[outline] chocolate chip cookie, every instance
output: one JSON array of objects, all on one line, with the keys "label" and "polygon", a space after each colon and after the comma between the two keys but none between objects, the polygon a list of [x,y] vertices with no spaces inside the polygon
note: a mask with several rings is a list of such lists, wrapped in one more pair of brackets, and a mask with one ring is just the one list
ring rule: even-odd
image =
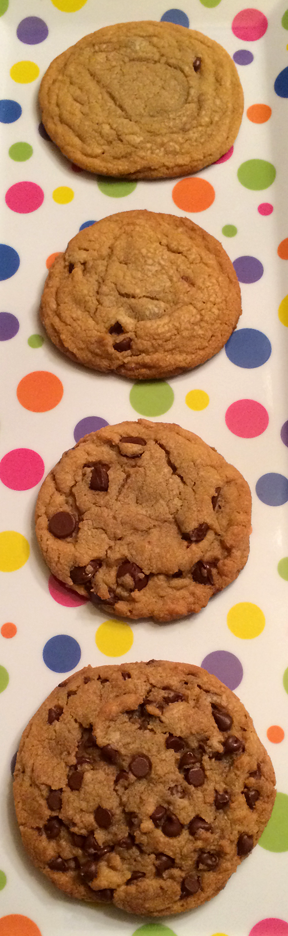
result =
[{"label": "chocolate chip cookie", "polygon": [[84,669],[60,683],[32,718],[21,739],[14,777],[14,795],[17,817],[24,845],[35,865],[62,890],[71,896],[90,901],[109,903],[129,912],[154,916],[178,913],[194,908],[217,894],[257,842],[271,814],[275,795],[275,777],[270,759],[255,731],[252,720],[238,698],[216,678],[195,665],[153,661],[146,663],[133,663]]},{"label": "chocolate chip cookie", "polygon": [[219,242],[189,219],[139,210],[113,215],[78,233],[70,242],[65,252],[57,257],[49,272],[43,292],[40,312],[42,321],[50,338],[61,351],[78,362],[103,372],[113,371],[130,378],[143,378],[171,376],[203,363],[221,349],[235,328],[241,312],[241,295],[237,277],[230,259]]},{"label": "chocolate chip cookie", "polygon": [[218,159],[229,149],[238,133],[243,111],[243,93],[235,65],[222,46],[198,32],[170,23],[144,21],[121,23],[103,28],[85,37],[53,60],[42,80],[39,97],[43,123],[49,135],[65,156],[84,169],[105,175],[148,179],[178,176],[197,171]]},{"label": "chocolate chip cookie", "polygon": [[247,561],[249,549],[251,497],[248,485],[240,473],[197,436],[175,425],[141,420],[106,427],[85,437],[72,449],[65,453],[43,483],[36,504],[36,535],[45,560],[52,572],[64,583],[90,599],[96,607],[126,618],[151,617],[160,622],[176,619],[203,608],[211,597],[234,580]]}]

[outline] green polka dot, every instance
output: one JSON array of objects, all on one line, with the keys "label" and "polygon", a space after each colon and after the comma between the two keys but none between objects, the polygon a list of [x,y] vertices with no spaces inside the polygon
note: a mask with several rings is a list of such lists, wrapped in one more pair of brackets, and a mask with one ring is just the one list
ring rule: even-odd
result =
[{"label": "green polka dot", "polygon": [[271,817],[260,839],[258,844],[265,849],[272,852],[281,852],[288,851],[288,794],[277,792],[275,801]]},{"label": "green polka dot", "polygon": [[0,16],[1,16],[7,11],[9,3],[9,0],[0,0]]},{"label": "green polka dot", "polygon": [[237,230],[236,226],[230,224],[226,224],[222,229],[222,232],[224,236],[228,237],[232,237],[236,235],[237,234]]},{"label": "green polka dot", "polygon": [[150,417],[159,416],[167,412],[172,406],[174,399],[174,392],[168,383],[159,381],[146,381],[134,384],[130,392],[130,402],[134,410],[141,415]]},{"label": "green polka dot", "polygon": [[200,0],[201,4],[206,7],[208,8],[212,8],[218,6],[221,1],[222,0]]},{"label": "green polka dot", "polygon": [[20,162],[28,160],[33,154],[33,149],[31,145],[25,142],[19,142],[11,145],[8,152],[10,157],[15,161],[20,161]]},{"label": "green polka dot", "polygon": [[136,929],[132,935],[133,936],[176,936],[175,932],[169,927],[163,924],[159,923],[148,923],[150,924],[145,924]]},{"label": "green polka dot", "polygon": [[[5,873],[4,872],[0,870],[0,891],[3,890],[7,882],[7,878]],[[0,10],[1,12],[1,8],[0,6]]]},{"label": "green polka dot", "polygon": [[98,186],[101,192],[106,195],[111,197],[118,198],[126,196],[130,194],[135,190],[137,183],[136,181],[126,181],[119,179],[115,178],[105,178],[100,177],[97,181]]},{"label": "green polka dot", "polygon": [[282,17],[282,18],[281,22],[283,27],[288,30],[288,10],[286,10]]},{"label": "green polka dot", "polygon": [[247,188],[253,190],[262,190],[267,188],[274,182],[276,174],[276,170],[272,163],[261,159],[251,159],[241,164],[237,173],[238,178],[241,184]]},{"label": "green polka dot", "polygon": [[37,334],[32,334],[28,339],[28,345],[32,348],[38,348],[42,346],[44,342],[44,338],[41,335]]},{"label": "green polka dot", "polygon": [[279,562],[277,568],[279,575],[286,581],[288,581],[288,557],[283,557]]},{"label": "green polka dot", "polygon": [[0,666],[0,693],[4,691],[6,688],[9,682],[9,676],[7,671],[5,667],[1,665]]},{"label": "green polka dot", "polygon": [[288,694],[288,668],[286,668],[286,669],[283,676],[283,682],[284,688],[287,694]]}]

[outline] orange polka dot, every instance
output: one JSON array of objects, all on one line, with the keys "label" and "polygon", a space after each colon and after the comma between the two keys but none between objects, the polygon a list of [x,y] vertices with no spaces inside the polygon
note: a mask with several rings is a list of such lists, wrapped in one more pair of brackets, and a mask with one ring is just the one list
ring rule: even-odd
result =
[{"label": "orange polka dot", "polygon": [[47,269],[51,269],[50,268],[54,262],[55,258],[62,252],[55,252],[48,256],[48,257],[46,260],[46,265]]},{"label": "orange polka dot", "polygon": [[2,636],[8,639],[14,637],[17,632],[17,628],[15,624],[11,622],[7,622],[3,624],[1,628],[1,632]]},{"label": "orange polka dot", "polygon": [[267,122],[271,116],[272,112],[271,107],[267,105],[263,104],[255,104],[250,106],[247,110],[247,116],[250,121],[255,123],[260,124]]},{"label": "orange polka dot", "polygon": [[288,259],[288,237],[287,237],[281,241],[278,247],[277,252],[280,258],[283,259]]},{"label": "orange polka dot", "polygon": [[267,730],[267,736],[269,741],[277,744],[283,741],[285,735],[284,731],[281,727],[277,725],[272,725],[274,726],[270,726]]},{"label": "orange polka dot", "polygon": [[199,212],[208,209],[215,199],[215,191],[212,185],[206,180],[202,178],[193,178],[189,177],[181,180],[174,186],[172,193],[173,200],[177,207],[186,212]]},{"label": "orange polka dot", "polygon": [[0,936],[41,936],[41,933],[38,927],[31,919],[26,916],[18,914],[9,914],[0,918]]},{"label": "orange polka dot", "polygon": [[45,412],[52,409],[58,405],[63,395],[63,387],[62,383],[58,377],[52,373],[45,371],[35,371],[22,378],[17,387],[17,396],[20,403],[23,407],[33,412]]}]

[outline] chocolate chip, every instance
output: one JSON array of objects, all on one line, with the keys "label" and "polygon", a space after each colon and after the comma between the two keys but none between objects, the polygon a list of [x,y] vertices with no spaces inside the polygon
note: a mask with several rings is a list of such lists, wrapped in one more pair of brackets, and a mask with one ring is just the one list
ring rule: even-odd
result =
[{"label": "chocolate chip", "polygon": [[245,749],[243,742],[239,738],[234,735],[228,735],[224,742],[223,749],[225,754],[233,754],[242,753]]},{"label": "chocolate chip", "polygon": [[181,756],[178,767],[179,767],[179,770],[189,768],[193,766],[197,763],[197,758],[194,752],[192,751],[187,751]]},{"label": "chocolate chip", "polygon": [[123,329],[121,323],[117,321],[109,328],[109,333],[112,334],[116,334],[118,335],[123,333]]},{"label": "chocolate chip", "polygon": [[89,883],[97,877],[98,869],[97,864],[95,860],[89,860],[80,868],[80,876],[85,883]]},{"label": "chocolate chip", "polygon": [[183,538],[188,541],[192,543],[199,543],[205,538],[208,531],[209,527],[207,523],[203,522],[191,531],[187,533],[183,534]]},{"label": "chocolate chip", "polygon": [[82,785],[83,779],[83,773],[80,771],[76,770],[72,770],[68,778],[68,784],[69,788],[73,791],[79,791]]},{"label": "chocolate chip", "polygon": [[107,605],[111,606],[115,604],[116,596],[113,591],[109,589],[109,595],[107,598],[103,599],[98,596],[89,586],[89,582],[85,586],[88,592],[91,603],[94,604],[97,608],[101,605]]},{"label": "chocolate chip", "polygon": [[129,850],[134,846],[135,842],[134,838],[132,835],[128,834],[128,835],[117,842],[118,847],[128,850]]},{"label": "chocolate chip", "polygon": [[124,560],[118,568],[116,576],[118,581],[128,575],[132,579],[133,583],[132,590],[141,590],[146,586],[148,582],[148,578],[139,566],[135,563],[128,560]]},{"label": "chocolate chip", "polygon": [[238,856],[243,857],[250,853],[253,847],[253,836],[242,832],[238,839],[237,846],[237,850]]},{"label": "chocolate chip", "polygon": [[125,680],[129,679],[131,678],[131,674],[129,672],[125,671],[121,671],[122,678]]},{"label": "chocolate chip", "polygon": [[127,771],[123,770],[121,770],[116,776],[114,783],[115,785],[122,781],[122,780],[126,780],[129,779],[129,775]]},{"label": "chocolate chip", "polygon": [[181,693],[177,692],[171,692],[169,695],[164,697],[164,699],[165,703],[170,704],[176,703],[176,702],[180,701],[184,701],[184,697]]},{"label": "chocolate chip", "polygon": [[141,821],[141,820],[138,814],[134,812],[129,812],[131,813],[127,813],[127,820],[129,827],[133,833],[135,831],[140,827]]},{"label": "chocolate chip", "polygon": [[110,810],[102,807],[100,804],[96,809],[94,813],[94,817],[97,824],[100,828],[107,829],[109,828],[112,822],[112,814]]},{"label": "chocolate chip", "polygon": [[220,731],[226,731],[230,729],[232,725],[232,718],[230,714],[226,710],[222,709],[215,704],[212,703],[212,714],[217,726]]},{"label": "chocolate chip", "polygon": [[119,351],[117,352],[122,352],[130,350],[132,342],[131,338],[127,337],[118,342],[116,342],[113,346],[114,350]]},{"label": "chocolate chip", "polygon": [[86,838],[84,835],[79,834],[72,832],[71,835],[72,842],[74,846],[80,849],[83,849],[85,844]]},{"label": "chocolate chip", "polygon": [[193,62],[193,67],[195,72],[198,72],[201,66],[201,59],[200,57],[196,57]]},{"label": "chocolate chip", "polygon": [[143,878],[146,876],[144,872],[137,871],[133,871],[130,878],[126,883],[127,885]]},{"label": "chocolate chip", "polygon": [[210,564],[201,560],[200,560],[192,567],[192,575],[193,581],[199,584],[208,585],[206,584],[214,585],[213,577],[211,569]]},{"label": "chocolate chip", "polygon": [[101,562],[98,558],[90,561],[86,566],[79,566],[73,567],[70,571],[70,576],[74,584],[79,585],[85,584],[91,580],[94,575],[99,569],[101,566]]},{"label": "chocolate chip", "polygon": [[200,816],[196,814],[190,822],[188,828],[191,836],[196,836],[197,832],[204,831],[211,832],[212,830],[211,825],[204,819]]},{"label": "chocolate chip", "polygon": [[74,531],[76,527],[76,521],[74,516],[66,511],[59,511],[53,515],[49,521],[48,525],[48,529],[51,534],[60,539],[65,538],[71,535]]},{"label": "chocolate chip", "polygon": [[62,824],[61,820],[56,816],[48,819],[47,823],[44,826],[45,835],[49,839],[56,839],[59,835],[61,830]]},{"label": "chocolate chip", "polygon": [[258,763],[255,771],[251,772],[250,772],[249,776],[253,778],[258,779],[262,776],[261,771],[260,765]]},{"label": "chocolate chip", "polygon": [[218,867],[219,861],[219,856],[217,853],[201,850],[198,855],[197,864],[198,867],[202,866],[207,870],[214,870]]},{"label": "chocolate chip", "polygon": [[107,763],[112,764],[117,764],[119,757],[119,751],[116,749],[111,746],[113,745],[108,744],[101,748],[101,755],[102,757]]},{"label": "chocolate chip", "polygon": [[91,680],[92,679],[88,676],[85,676],[83,680],[83,683],[86,684],[90,682]]},{"label": "chocolate chip", "polygon": [[219,810],[226,808],[230,803],[230,795],[228,791],[225,791],[221,792],[215,791],[215,796],[214,801],[215,807],[218,811]]},{"label": "chocolate chip", "polygon": [[103,902],[108,903],[112,902],[113,898],[113,895],[114,891],[110,888],[105,888],[107,889],[102,889],[95,892],[95,899],[98,900],[98,899]]},{"label": "chocolate chip", "polygon": [[80,863],[78,858],[76,856],[73,857],[66,860],[67,869],[70,870],[78,870],[80,867]]},{"label": "chocolate chip", "polygon": [[200,885],[199,879],[191,873],[184,878],[182,882],[181,887],[182,896],[191,896],[198,892]]},{"label": "chocolate chip", "polygon": [[66,679],[64,680],[58,684],[58,687],[64,687],[68,684],[69,680],[70,679]]},{"label": "chocolate chip", "polygon": [[50,792],[47,798],[47,805],[50,810],[54,812],[54,811],[59,812],[62,806],[62,790],[50,790]]},{"label": "chocolate chip", "polygon": [[140,437],[126,436],[127,437],[122,437],[120,441],[122,443],[128,443],[136,445],[146,446],[146,441],[144,438]]},{"label": "chocolate chip", "polygon": [[151,771],[152,765],[149,757],[143,754],[140,754],[133,757],[129,764],[129,768],[135,777],[139,779],[147,776]]},{"label": "chocolate chip", "polygon": [[166,816],[162,825],[162,831],[164,835],[170,838],[176,837],[180,835],[182,831],[182,826],[179,820],[176,816],[169,812]]},{"label": "chocolate chip", "polygon": [[85,853],[90,856],[95,855],[99,856],[99,852],[101,848],[98,843],[94,837],[94,833],[91,831],[85,839],[84,848]]},{"label": "chocolate chip", "polygon": [[71,262],[70,261],[68,268],[69,275],[74,269],[74,264]]},{"label": "chocolate chip", "polygon": [[175,863],[174,859],[167,855],[163,853],[158,853],[155,857],[156,869],[157,875],[160,876],[166,871],[172,867],[173,867]]},{"label": "chocolate chip", "polygon": [[66,861],[64,860],[59,856],[49,861],[48,866],[51,870],[59,872],[65,872],[68,870],[68,866]]},{"label": "chocolate chip", "polygon": [[55,705],[54,707],[49,709],[48,714],[48,722],[50,725],[55,721],[59,721],[60,718],[63,712],[63,707],[59,705]]},{"label": "chocolate chip", "polygon": [[183,572],[180,570],[176,571],[178,572],[173,573],[171,577],[174,578],[178,578],[183,577]]},{"label": "chocolate chip", "polygon": [[180,784],[175,784],[174,786],[170,787],[169,788],[169,792],[173,795],[177,796],[180,798],[185,798],[186,794],[185,790],[183,788]]},{"label": "chocolate chip", "polygon": [[216,487],[215,492],[211,499],[212,501],[212,506],[214,510],[217,508],[219,496],[221,489],[220,487]]},{"label": "chocolate chip", "polygon": [[166,808],[164,806],[160,805],[158,806],[157,806],[153,812],[150,817],[156,827],[160,827],[166,816],[167,812]]},{"label": "chocolate chip", "polygon": [[253,788],[245,788],[244,790],[244,794],[246,801],[247,804],[250,809],[253,810],[255,805],[259,798],[260,794],[258,790]]},{"label": "chocolate chip", "polygon": [[184,749],[185,748],[185,744],[184,740],[180,737],[175,736],[171,734],[170,733],[168,737],[166,740],[166,747],[168,750],[171,749],[175,751],[177,753]]},{"label": "chocolate chip", "polygon": [[101,461],[95,463],[92,472],[89,486],[91,490],[105,492],[108,490],[109,484],[109,478],[107,468]]},{"label": "chocolate chip", "polygon": [[195,787],[202,786],[205,780],[205,775],[203,769],[199,766],[194,766],[185,772],[185,779],[188,784]]}]

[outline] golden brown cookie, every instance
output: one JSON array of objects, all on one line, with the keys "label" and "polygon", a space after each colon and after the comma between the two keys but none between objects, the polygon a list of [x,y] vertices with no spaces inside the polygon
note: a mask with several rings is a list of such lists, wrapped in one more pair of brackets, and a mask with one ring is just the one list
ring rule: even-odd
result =
[{"label": "golden brown cookie", "polygon": [[72,449],[65,453],[43,483],[36,504],[36,535],[45,560],[54,575],[79,593],[88,596],[94,604],[124,618],[151,617],[160,622],[176,619],[205,607],[212,596],[236,579],[248,558],[251,515],[251,497],[248,485],[240,473],[197,436],[175,425],[141,420],[106,427],[85,437]]},{"label": "golden brown cookie", "polygon": [[50,65],[42,80],[39,97],[43,123],[51,138],[68,158],[86,170],[105,175],[147,179],[177,176],[196,171],[212,163],[226,153],[237,136],[243,112],[243,93],[235,65],[222,46],[200,33],[171,23],[146,21],[117,24],[103,28],[85,37],[56,58]]},{"label": "golden brown cookie", "polygon": [[179,913],[194,908],[208,900],[224,887],[231,875],[256,844],[271,814],[275,795],[275,777],[270,759],[255,731],[252,720],[237,696],[216,678],[197,666],[152,660],[148,663],[133,663],[84,669],[60,683],[30,721],[21,739],[14,776],[14,795],[17,817],[24,845],[34,863],[58,887],[70,896],[90,901],[110,903],[123,910],[137,914],[156,916]]},{"label": "golden brown cookie", "polygon": [[71,358],[89,367],[105,372],[113,371],[130,378],[143,378],[171,376],[203,363],[221,349],[235,328],[241,312],[241,295],[237,277],[230,259],[218,241],[189,219],[141,210],[115,214],[78,233],[70,242],[65,252],[57,257],[48,275],[42,297],[40,314],[48,335],[57,347]]}]

